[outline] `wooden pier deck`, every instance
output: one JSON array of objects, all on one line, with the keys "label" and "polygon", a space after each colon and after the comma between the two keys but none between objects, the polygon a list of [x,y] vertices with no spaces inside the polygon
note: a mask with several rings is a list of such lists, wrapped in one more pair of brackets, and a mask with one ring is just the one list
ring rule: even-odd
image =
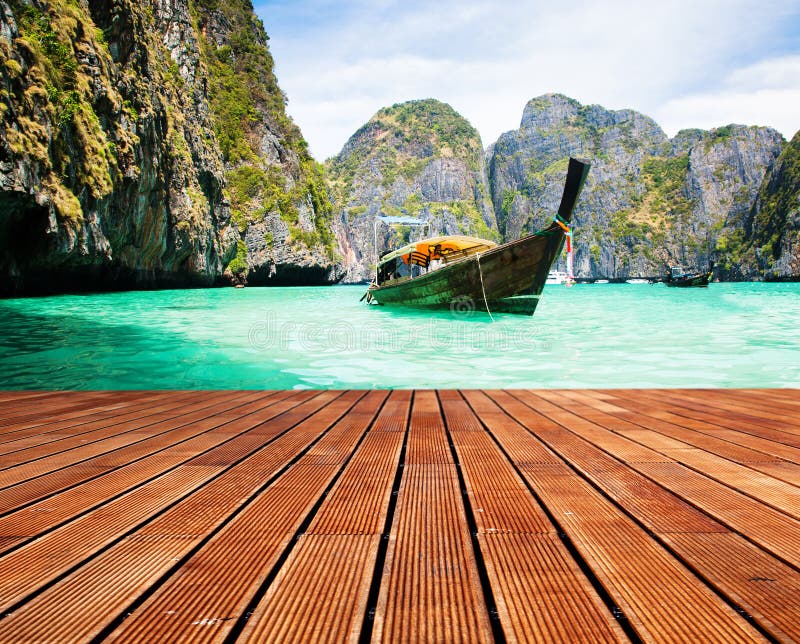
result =
[{"label": "wooden pier deck", "polygon": [[661,641],[800,641],[800,390],[528,390],[522,391],[0,392],[0,642],[131,641]]}]

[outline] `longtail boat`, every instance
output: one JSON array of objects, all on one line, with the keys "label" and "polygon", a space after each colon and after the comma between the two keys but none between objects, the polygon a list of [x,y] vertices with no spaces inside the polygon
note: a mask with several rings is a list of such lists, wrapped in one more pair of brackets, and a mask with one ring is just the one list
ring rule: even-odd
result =
[{"label": "longtail boat", "polygon": [[667,286],[672,287],[707,287],[713,276],[713,271],[714,263],[710,262],[709,270],[705,272],[684,272],[681,266],[671,266],[666,281]]},{"label": "longtail boat", "polygon": [[408,244],[379,258],[376,278],[365,295],[368,302],[392,306],[448,308],[455,311],[484,310],[490,313],[498,312],[533,315],[553,262],[559,255],[566,240],[571,241],[570,225],[572,213],[591,166],[588,161],[570,158],[561,202],[553,221],[547,228],[516,240],[499,245],[487,240],[464,236],[447,236],[433,237]]}]

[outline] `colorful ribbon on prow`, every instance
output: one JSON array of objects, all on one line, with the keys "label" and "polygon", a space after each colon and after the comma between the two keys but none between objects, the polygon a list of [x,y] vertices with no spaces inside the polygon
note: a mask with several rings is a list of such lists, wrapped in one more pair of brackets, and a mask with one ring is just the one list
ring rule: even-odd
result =
[{"label": "colorful ribbon on prow", "polygon": [[554,215],[554,221],[561,227],[564,232],[566,239],[567,263],[567,280],[566,285],[571,286],[574,282],[573,266],[572,243],[572,232],[570,223],[561,218],[559,214]]}]

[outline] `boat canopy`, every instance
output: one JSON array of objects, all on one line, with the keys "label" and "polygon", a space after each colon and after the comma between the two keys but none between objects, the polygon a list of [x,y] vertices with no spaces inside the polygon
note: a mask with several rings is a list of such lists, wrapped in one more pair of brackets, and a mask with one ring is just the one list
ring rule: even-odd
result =
[{"label": "boat canopy", "polygon": [[447,259],[454,256],[462,256],[491,249],[496,246],[494,242],[474,237],[457,235],[434,237],[410,243],[398,249],[383,256],[380,261],[380,266],[399,257],[406,264],[414,264],[426,266],[433,260]]},{"label": "boat canopy", "polygon": [[425,226],[430,225],[428,221],[422,219],[404,216],[380,216],[376,219],[388,224],[399,224],[410,225]]}]

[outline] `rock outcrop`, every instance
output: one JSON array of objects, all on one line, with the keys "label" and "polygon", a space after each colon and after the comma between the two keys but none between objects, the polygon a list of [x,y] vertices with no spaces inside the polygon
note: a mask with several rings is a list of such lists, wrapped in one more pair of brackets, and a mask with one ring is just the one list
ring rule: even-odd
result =
[{"label": "rock outcrop", "polygon": [[727,258],[732,270],[744,278],[762,277],[768,279],[800,279],[800,132],[798,132],[786,146],[764,179],[754,203],[748,214],[743,232],[732,238]]},{"label": "rock outcrop", "polygon": [[[275,81],[262,24],[254,17],[249,0],[196,0],[91,0],[16,0],[0,3],[0,293],[11,294],[116,288],[218,284],[227,268],[229,277],[260,282],[323,283],[335,278],[330,210],[319,167],[314,164],[296,127],[285,114],[285,99]],[[260,83],[248,83],[256,73]]]},{"label": "rock outcrop", "polygon": [[783,138],[771,128],[732,125],[709,131],[686,130],[670,140],[653,120],[632,110],[611,111],[595,105],[585,106],[563,95],[551,94],[531,100],[524,110],[520,129],[503,135],[488,152],[489,181],[500,230],[508,240],[543,226],[557,207],[567,156],[582,156],[593,160],[592,170],[575,212],[576,276],[613,278],[662,275],[668,263],[705,267],[710,258],[719,258],[734,231],[741,230],[766,172],[782,149]]},{"label": "rock outcrop", "polygon": [[419,100],[396,105],[381,110],[350,138],[340,153],[326,164],[333,192],[341,254],[345,258],[346,280],[352,282],[367,280],[373,275],[376,255],[375,236],[378,236],[378,253],[407,240],[412,231],[402,227],[389,227],[376,221],[379,216],[404,216],[427,220],[430,224],[429,234],[468,234],[499,239],[484,166],[484,155],[479,133],[448,105],[434,100]]},{"label": "rock outcrop", "polygon": [[[785,144],[781,135],[771,128],[730,125],[710,130],[683,130],[670,140],[653,119],[631,110],[612,111],[596,105],[585,106],[563,95],[551,94],[532,99],[525,107],[519,129],[502,135],[485,153],[485,165],[479,158],[480,139],[474,129],[447,105],[431,100],[410,102],[381,110],[349,140],[339,155],[328,162],[336,215],[336,228],[349,282],[369,279],[374,269],[376,239],[379,250],[400,244],[410,232],[373,224],[379,215],[410,215],[431,221],[431,233],[466,233],[507,241],[545,226],[558,206],[569,156],[588,157],[594,164],[575,213],[575,271],[578,278],[662,277],[670,263],[701,268],[716,260],[722,278],[757,277],[768,269],[784,277],[790,269],[794,236],[780,237],[780,244],[790,244],[769,262],[752,248],[762,229],[774,236],[795,220],[790,208],[786,225],[782,215],[757,216],[770,201],[768,188],[758,190]],[[771,182],[785,182],[786,171]]]}]

